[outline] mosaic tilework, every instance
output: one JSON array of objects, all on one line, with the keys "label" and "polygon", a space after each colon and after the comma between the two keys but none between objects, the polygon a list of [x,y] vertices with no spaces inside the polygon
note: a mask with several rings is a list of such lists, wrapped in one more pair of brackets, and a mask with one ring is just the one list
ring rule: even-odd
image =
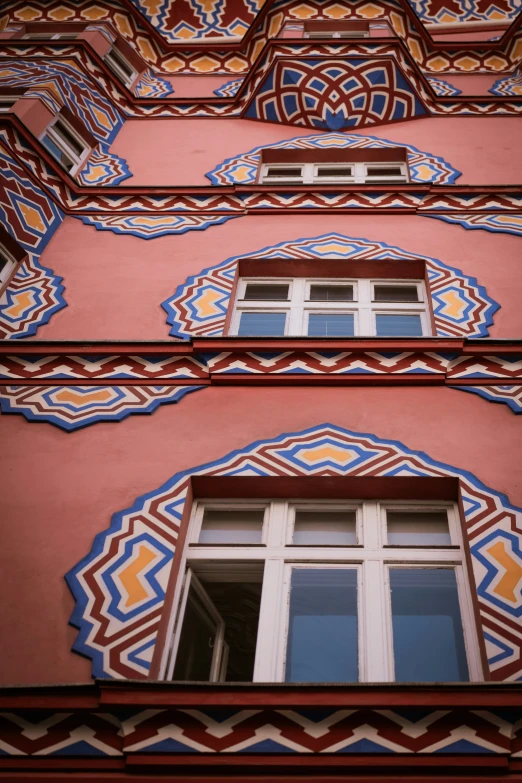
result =
[{"label": "mosaic tilework", "polygon": [[491,402],[505,404],[510,408],[513,413],[518,414],[522,414],[522,385],[492,386],[455,386],[456,390],[464,391],[476,394]]},{"label": "mosaic tilework", "polygon": [[522,573],[522,510],[512,507],[505,496],[486,487],[470,473],[435,461],[424,453],[411,451],[401,443],[382,440],[373,435],[354,433],[330,424],[323,424],[299,433],[285,434],[268,441],[259,441],[229,454],[217,461],[175,475],[160,488],[137,499],[132,507],[113,515],[110,528],[97,536],[91,551],[66,577],[77,603],[70,623],[81,629],[73,649],[93,659],[93,676],[145,677],[149,669],[190,476],[195,474],[217,475],[412,476],[456,476],[460,481],[465,519],[465,530],[473,555],[473,570],[479,602],[482,633],[486,634],[491,675],[494,680],[522,679],[522,592],[520,580]]},{"label": "mosaic tilework", "polygon": [[496,214],[454,214],[434,215],[424,214],[424,216],[445,221],[445,222],[458,224],[469,230],[477,229],[484,230],[496,233],[504,233],[522,236],[522,215]]},{"label": "mosaic tilework", "polygon": [[277,61],[257,91],[245,114],[246,118],[335,131],[345,128],[361,127],[426,116],[426,110],[417,97],[415,92],[391,60],[326,59],[314,60]]},{"label": "mosaic tilework", "polygon": [[110,152],[108,145],[100,145],[99,148],[94,150],[91,154],[86,164],[77,175],[77,178],[82,185],[101,186],[117,185],[123,181],[133,176],[129,169],[125,160],[114,153]]},{"label": "mosaic tilework", "polygon": [[216,96],[221,97],[234,97],[239,90],[244,80],[243,78],[229,81],[217,89],[213,91]]},{"label": "mosaic tilework", "polygon": [[151,414],[163,403],[176,403],[189,393],[206,387],[200,386],[109,386],[12,386],[0,387],[0,408],[3,413],[21,414],[29,421],[47,422],[69,432],[103,421],[119,422],[133,414]]},{"label": "mosaic tilework", "polygon": [[0,355],[0,378],[15,381],[39,380],[43,381],[56,380],[105,380],[123,381],[127,379],[148,381],[155,380],[159,382],[174,379],[182,380],[207,378],[208,373],[206,361],[193,356],[165,354],[115,355],[61,355],[52,356],[47,353],[43,355]]},{"label": "mosaic tilework", "polygon": [[83,215],[79,217],[84,224],[93,226],[100,230],[108,230],[118,234],[129,234],[145,239],[150,239],[173,234],[181,234],[194,230],[204,230],[214,225],[219,225],[240,215],[217,216],[209,215],[204,216],[172,215],[164,213],[160,215],[114,215],[110,216],[102,215]]},{"label": "mosaic tilework", "polygon": [[492,94],[500,96],[522,96],[522,68],[519,68],[511,75],[498,80],[489,91]]},{"label": "mosaic tilework", "polygon": [[173,94],[174,90],[170,82],[149,70],[141,75],[140,79],[133,88],[134,93],[136,97],[145,98],[162,98]]},{"label": "mosaic tilework", "polygon": [[[316,135],[297,137],[268,145],[265,147],[294,149],[371,148],[396,147],[398,142],[367,135],[340,133],[324,133]],[[420,150],[408,144],[399,144],[406,148],[411,179],[415,182],[431,182],[439,184],[452,184],[462,174],[442,158]],[[236,157],[228,159],[206,175],[213,185],[246,184],[255,182],[261,158],[261,151],[264,147],[260,146]]]},{"label": "mosaic tilework", "polygon": [[225,40],[229,36],[243,36],[248,30],[256,14],[263,5],[264,0],[213,0],[206,2],[199,0],[186,0],[181,4],[167,0],[133,0],[133,4],[155,27],[167,41],[204,39],[208,37],[223,36]]},{"label": "mosaic tilework", "polygon": [[40,265],[38,258],[63,219],[63,214],[39,187],[27,178],[25,172],[4,146],[4,136],[0,131],[0,222],[13,236],[28,255],[11,282],[0,298],[0,338],[18,338],[34,335],[40,325],[48,322],[53,313],[67,306],[63,296],[62,278],[57,276],[49,269]]},{"label": "mosaic tilework", "polygon": [[428,77],[427,80],[432,87],[436,95],[446,97],[450,97],[458,95],[462,93],[462,91],[456,88],[448,82],[441,79],[432,78]]},{"label": "mosaic tilework", "polygon": [[191,277],[177,289],[173,297],[165,301],[162,305],[168,314],[167,321],[171,326],[170,335],[187,338],[198,335],[222,335],[239,258],[328,258],[409,259],[420,258],[425,260],[429,279],[429,286],[438,336],[487,336],[492,317],[498,306],[475,280],[433,258],[422,256],[382,243],[332,233],[317,237],[285,242],[243,255],[230,258],[218,265],[204,270],[198,275]]},{"label": "mosaic tilework", "polygon": [[18,712],[0,713],[0,734],[3,738],[3,752],[10,756],[39,756],[82,755],[107,757],[140,753],[182,754],[193,753],[297,753],[301,754],[322,753],[364,754],[378,752],[392,754],[456,754],[518,755],[517,710],[506,708],[501,711],[457,709],[436,710],[404,708],[397,710],[314,708],[277,709],[269,708],[244,709],[229,706],[220,708],[131,710],[130,714],[85,712],[75,714],[46,711],[37,713]]},{"label": "mosaic tilework", "polygon": [[0,84],[7,87],[30,86],[32,93],[36,92],[39,86],[52,90],[69,109],[82,120],[95,138],[102,143],[111,143],[122,126],[123,120],[113,102],[109,101],[96,87],[91,77],[80,69],[75,61],[23,59],[23,60],[2,60],[0,67]]},{"label": "mosaic tilework", "polygon": [[478,0],[442,0],[438,2],[431,0],[409,0],[411,5],[420,18],[427,22],[436,22],[447,23],[477,21],[502,21],[515,19],[520,10],[517,0],[506,0],[499,2],[497,0],[493,3],[483,3]]}]

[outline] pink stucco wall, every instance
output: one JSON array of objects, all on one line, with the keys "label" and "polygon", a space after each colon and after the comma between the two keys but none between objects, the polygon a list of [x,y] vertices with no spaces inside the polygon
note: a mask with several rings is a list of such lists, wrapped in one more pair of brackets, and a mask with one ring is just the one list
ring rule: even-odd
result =
[{"label": "pink stucco wall", "polygon": [[64,278],[67,307],[54,315],[48,324],[38,330],[37,339],[167,339],[169,330],[161,302],[172,296],[177,286],[189,276],[235,255],[252,254],[266,246],[303,237],[313,237],[332,232],[379,241],[398,246],[408,251],[434,257],[478,279],[492,298],[501,303],[490,336],[508,338],[521,333],[522,319],[518,289],[512,282],[519,276],[520,258],[520,237],[481,231],[467,231],[462,227],[423,217],[367,214],[369,215],[319,215],[287,215],[284,220],[268,215],[239,217],[206,230],[148,240],[98,230],[70,217],[66,218],[42,255],[42,262]]},{"label": "pink stucco wall", "polygon": [[[448,74],[444,74],[438,76],[461,91],[463,95],[475,95],[486,96],[490,95],[489,91],[497,81],[504,77],[500,74],[482,74],[478,75]],[[436,79],[437,75],[433,74]]]},{"label": "pink stucco wall", "polygon": [[[224,160],[238,155],[260,145],[269,145],[286,139],[313,134],[312,130],[283,125],[245,120],[179,119],[127,120],[110,149],[125,158],[134,176],[129,185],[199,185],[210,184],[205,175]],[[519,153],[519,134],[516,118],[434,117],[367,128],[358,135],[369,135],[391,140],[399,144],[411,144],[421,150],[441,156],[462,172],[461,183],[519,183],[522,179],[522,157]]]},{"label": "pink stucco wall", "polygon": [[215,97],[213,91],[222,85],[229,82],[235,78],[233,74],[225,75],[217,76],[161,76],[165,79],[170,82],[175,91],[174,98],[197,97]]},{"label": "pink stucco wall", "polygon": [[476,396],[445,388],[306,388],[223,387],[206,389],[185,397],[180,404],[163,406],[150,416],[134,416],[120,423],[100,423],[69,435],[46,423],[28,423],[20,416],[0,415],[0,441],[11,446],[0,450],[0,464],[4,517],[0,564],[4,582],[0,613],[2,636],[1,683],[39,683],[87,681],[90,676],[90,663],[69,650],[77,632],[66,624],[74,604],[62,576],[89,552],[94,536],[109,525],[111,514],[129,506],[138,495],[156,489],[176,472],[212,460],[256,440],[314,426],[326,420],[349,429],[403,442],[409,448],[425,451],[434,459],[471,471],[486,484],[509,495],[511,501],[522,506],[521,441],[513,438],[514,416],[505,406],[491,404]]}]

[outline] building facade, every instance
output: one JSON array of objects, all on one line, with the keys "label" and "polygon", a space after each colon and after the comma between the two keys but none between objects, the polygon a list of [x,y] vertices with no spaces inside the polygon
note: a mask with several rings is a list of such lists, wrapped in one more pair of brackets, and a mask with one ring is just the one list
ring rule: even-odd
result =
[{"label": "building facade", "polygon": [[0,684],[0,780],[281,781],[522,781],[522,458],[517,416],[522,412],[522,320],[518,276],[522,247],[522,12],[515,0],[166,0],[4,0],[0,14],[0,433],[3,585]]}]

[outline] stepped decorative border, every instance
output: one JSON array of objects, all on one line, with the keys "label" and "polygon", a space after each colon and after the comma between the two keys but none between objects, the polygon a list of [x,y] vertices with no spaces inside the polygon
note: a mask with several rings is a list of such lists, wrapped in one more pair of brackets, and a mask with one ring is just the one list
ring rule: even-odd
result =
[{"label": "stepped decorative border", "polygon": [[469,230],[479,229],[489,231],[495,233],[504,233],[522,236],[522,215],[492,214],[446,214],[442,215],[423,215],[429,217],[445,221],[445,222],[458,224]]},{"label": "stepped decorative border", "polygon": [[160,488],[137,499],[131,508],[113,515],[110,528],[96,536],[91,552],[65,576],[77,603],[70,622],[80,630],[73,650],[93,659],[93,676],[146,678],[150,667],[190,479],[192,475],[235,476],[452,476],[458,478],[465,517],[465,536],[470,548],[482,633],[487,651],[492,680],[522,680],[522,591],[514,589],[522,576],[522,510],[512,506],[506,496],[485,486],[469,472],[437,462],[424,453],[412,451],[399,442],[383,440],[374,435],[350,432],[332,424],[322,424],[310,429],[255,443],[226,455],[222,459],[176,474]]},{"label": "stepped decorative border", "polygon": [[303,238],[274,245],[239,256],[232,257],[189,278],[177,288],[175,294],[162,304],[167,313],[167,322],[171,327],[170,335],[187,339],[191,336],[213,336],[222,335],[239,261],[243,258],[269,259],[274,258],[342,258],[347,260],[355,258],[374,259],[421,259],[425,261],[438,336],[487,336],[493,313],[500,307],[475,280],[433,258],[412,253],[383,243],[331,233],[312,238]]},{"label": "stepped decorative border", "polygon": [[459,386],[452,387],[460,390],[476,394],[490,402],[499,403],[507,405],[514,414],[522,414],[522,385],[506,385],[468,386]]}]

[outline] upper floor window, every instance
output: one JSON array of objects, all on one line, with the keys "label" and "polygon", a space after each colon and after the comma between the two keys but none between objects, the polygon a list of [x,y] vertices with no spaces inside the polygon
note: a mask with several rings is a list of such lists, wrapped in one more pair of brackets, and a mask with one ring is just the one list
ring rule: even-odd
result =
[{"label": "upper floor window", "polygon": [[175,603],[176,622],[164,677],[180,681],[283,682],[419,682],[480,680],[482,676],[456,505],[447,503],[293,501],[265,500],[242,503],[198,501],[193,511],[183,569]]},{"label": "upper floor window", "polygon": [[113,72],[123,83],[124,85],[128,86],[133,83],[137,75],[137,71],[124,55],[114,46],[110,50],[104,57],[104,61]]},{"label": "upper floor window", "polygon": [[355,161],[348,163],[323,163],[317,162],[289,164],[281,163],[267,163],[262,165],[261,174],[261,182],[281,185],[294,184],[326,184],[339,182],[361,184],[382,184],[408,182],[408,172],[407,165],[404,161],[374,162]]},{"label": "upper floor window", "polygon": [[23,39],[41,39],[49,40],[70,39],[74,39],[78,36],[78,32],[46,32],[43,31],[39,32],[29,32],[24,34]]},{"label": "upper floor window", "polygon": [[1,243],[0,246],[0,288],[4,285],[11,275],[18,262],[7,250]]},{"label": "upper floor window", "polygon": [[17,101],[22,95],[0,95],[0,112],[9,112]]},{"label": "upper floor window", "polygon": [[369,22],[362,21],[357,20],[353,21],[340,21],[336,22],[319,20],[304,22],[304,37],[308,38],[319,39],[365,38],[370,37],[370,27]]},{"label": "upper floor window", "polygon": [[40,138],[41,142],[62,167],[70,174],[74,174],[84,162],[90,151],[90,147],[87,143],[69,123],[62,117],[59,114],[46,128]]},{"label": "upper floor window", "polygon": [[295,278],[240,278],[230,333],[241,336],[291,336],[334,337],[371,336],[386,337],[418,337],[431,335],[430,321],[427,310],[425,287],[422,280],[319,279]]}]

